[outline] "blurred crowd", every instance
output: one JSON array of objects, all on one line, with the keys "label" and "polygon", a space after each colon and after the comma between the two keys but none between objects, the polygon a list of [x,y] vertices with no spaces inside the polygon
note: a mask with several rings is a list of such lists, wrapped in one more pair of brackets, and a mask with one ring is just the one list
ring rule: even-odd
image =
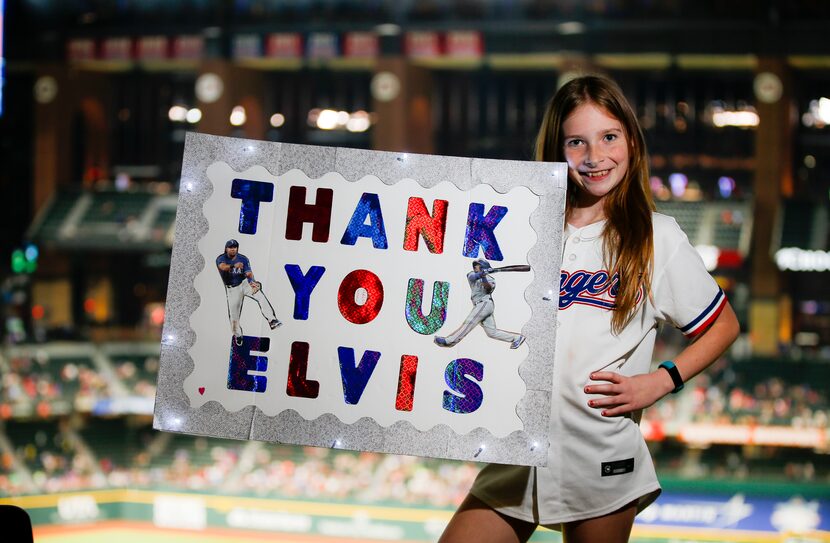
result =
[{"label": "blurred crowd", "polygon": [[461,502],[479,470],[480,466],[470,463],[427,459],[409,456],[368,453],[355,453],[316,448],[304,448],[302,458],[286,458],[279,449],[264,446],[257,450],[254,466],[227,489],[233,492],[252,492],[261,496],[302,497],[312,499],[329,499],[376,503],[391,502],[395,503],[431,505],[441,507],[457,506]]},{"label": "blurred crowd", "polygon": [[45,353],[41,351],[30,355],[8,357],[7,362],[8,367],[0,381],[0,403],[9,408],[45,403],[69,402],[76,411],[88,412],[92,410],[96,402],[118,396],[128,396],[154,399],[156,377],[158,370],[158,358],[154,356],[106,359],[107,368],[102,368],[95,364],[91,358],[82,356],[54,361]]},{"label": "blurred crowd", "polygon": [[706,423],[760,426],[781,426],[795,428],[827,428],[830,415],[830,399],[825,382],[812,382],[805,378],[790,382],[777,375],[758,376],[754,381],[746,381],[746,375],[737,373],[726,359],[721,359],[705,372],[695,378],[688,390],[677,396],[668,396],[646,412],[646,419],[652,421],[683,423]]},{"label": "blurred crowd", "polygon": [[[13,454],[24,464],[31,475],[31,481],[24,481],[14,467],[14,459],[7,453],[3,455],[0,473],[0,496],[34,492],[45,493],[91,489],[115,488],[187,490],[273,498],[289,498],[381,504],[385,503],[448,507],[458,506],[482,466],[476,463],[342,450],[235,441],[202,437],[180,436],[154,454],[152,442],[143,451],[117,459],[113,451],[91,444],[80,446],[60,432],[50,435],[48,429],[40,429],[31,441],[15,447]],[[759,449],[749,455],[745,447],[726,446],[709,448],[702,456],[683,449],[654,452],[656,461],[667,474],[691,478],[716,477],[738,481],[761,477],[779,482],[830,483],[830,473],[817,471],[814,457],[789,450]],[[164,441],[165,434],[154,432],[147,426],[147,435]]]},{"label": "blurred crowd", "polygon": [[[789,426],[797,428],[827,428],[830,414],[830,397],[825,383],[804,379],[792,381],[776,375],[762,376],[750,383],[743,374],[738,374],[726,359],[721,360],[697,377],[683,394],[665,398],[647,413],[647,419],[655,421],[705,422],[710,423]],[[16,406],[36,404],[42,402],[71,402],[75,411],[90,412],[97,401],[123,396],[154,399],[156,390],[156,379],[159,362],[157,356],[106,356],[103,369],[90,358],[79,357],[54,361],[41,352],[30,356],[18,356],[7,358],[8,371],[4,371],[0,383],[0,416],[8,417]]]},{"label": "blurred crowd", "polygon": [[15,406],[35,405],[40,404],[40,415],[48,414],[50,404],[69,402],[75,409],[89,411],[97,400],[111,396],[110,382],[93,366],[89,360],[65,361],[58,366],[50,363],[48,356],[33,356],[31,357],[14,357],[9,360],[9,371],[4,371],[0,385],[0,397],[7,411]]},{"label": "blurred crowd", "polygon": [[767,425],[820,428],[826,428],[828,424],[828,399],[826,394],[807,383],[787,384],[781,378],[770,377],[749,388],[745,388],[720,381],[711,384],[707,387],[695,388],[693,414],[693,420],[698,421],[758,425]]},{"label": "blurred crowd", "polygon": [[[155,355],[50,356],[37,353],[0,359],[3,371],[0,386],[0,495],[105,488],[169,488],[277,498],[296,498],[453,507],[460,503],[479,470],[481,464],[403,456],[208,438],[156,432],[151,428],[150,413],[101,417],[94,406],[118,396],[154,398],[158,359]],[[799,448],[724,445],[695,450],[673,440],[670,430],[684,424],[703,423],[758,425],[827,429],[830,406],[826,383],[774,375],[758,375],[751,381],[723,359],[691,383],[681,394],[671,395],[646,411],[643,426],[660,425],[668,429],[665,435],[653,436],[653,452],[662,472],[693,478],[719,476],[743,481],[759,475],[781,481],[806,482],[830,481],[830,472],[815,463],[821,452]],[[71,406],[66,414],[41,408],[62,402]],[[22,417],[17,412],[22,406],[37,406]]]},{"label": "blurred crowd", "polygon": [[[58,434],[51,442],[43,430],[34,442],[17,448],[16,452],[31,473],[34,489],[12,471],[12,459],[5,455],[0,473],[0,495],[14,495],[33,491],[46,493],[90,489],[114,488],[190,490],[275,498],[295,498],[372,503],[391,503],[448,507],[457,506],[466,494],[480,468],[478,464],[395,455],[234,441],[198,437],[176,440],[178,445],[155,456],[145,451],[128,458],[128,464],[117,463],[105,450],[87,450],[74,446]],[[239,469],[241,456],[249,457],[248,469]]]}]

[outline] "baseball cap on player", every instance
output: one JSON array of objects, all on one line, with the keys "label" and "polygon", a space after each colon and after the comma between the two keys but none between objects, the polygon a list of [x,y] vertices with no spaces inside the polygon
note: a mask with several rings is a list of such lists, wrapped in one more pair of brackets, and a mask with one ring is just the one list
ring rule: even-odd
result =
[{"label": "baseball cap on player", "polygon": [[478,259],[473,261],[473,265],[474,267],[477,263],[482,269],[486,269],[491,268],[491,267],[490,263],[486,260],[482,259]]},{"label": "baseball cap on player", "polygon": [[238,241],[234,239],[231,239],[226,242],[225,247],[226,248],[230,248],[234,247],[238,248],[240,246],[239,245]]}]

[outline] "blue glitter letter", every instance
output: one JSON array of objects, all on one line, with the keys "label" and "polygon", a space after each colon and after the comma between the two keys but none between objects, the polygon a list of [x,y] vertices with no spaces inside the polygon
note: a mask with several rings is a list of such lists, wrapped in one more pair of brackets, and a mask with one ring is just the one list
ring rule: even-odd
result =
[{"label": "blue glitter letter", "polygon": [[469,207],[463,255],[472,258],[478,257],[479,245],[484,251],[484,256],[489,260],[502,261],[503,257],[493,231],[508,211],[507,207],[494,205],[487,214],[483,216],[484,204],[478,203],[471,203]]},{"label": "blue glitter letter", "polygon": [[[364,193],[358,203],[348,226],[342,237],[341,244],[346,245],[355,245],[358,237],[367,237],[372,238],[374,248],[387,249],[388,245],[378,195],[373,193]],[[369,224],[364,224],[368,215],[369,220]]]},{"label": "blue glitter letter", "polygon": [[466,358],[459,358],[449,363],[445,372],[445,380],[450,389],[458,393],[457,395],[445,390],[443,397],[443,408],[448,411],[462,414],[474,412],[479,408],[483,400],[483,393],[480,387],[470,377],[479,382],[483,381],[483,372],[484,368],[482,364],[474,360]]},{"label": "blue glitter letter", "polygon": [[239,232],[247,234],[255,234],[257,225],[259,206],[260,202],[271,202],[273,199],[273,193],[274,187],[272,183],[249,180],[237,178],[232,181],[231,196],[233,198],[242,200],[239,219]]},{"label": "blue glitter letter", "polygon": [[234,337],[231,338],[231,346],[229,368],[227,380],[228,389],[235,390],[257,392],[261,393],[266,391],[267,380],[264,375],[250,375],[250,371],[264,372],[267,370],[268,360],[266,356],[255,356],[251,354],[252,351],[261,352],[268,352],[270,344],[270,339],[266,337],[259,337],[243,336],[243,345],[237,346]]},{"label": "blue glitter letter", "polygon": [[354,349],[345,347],[338,347],[338,354],[340,365],[344,394],[345,402],[353,405],[358,403],[374,370],[381,355],[381,352],[369,351],[365,351],[359,364],[355,364],[355,358]]},{"label": "blue glitter letter", "polygon": [[293,264],[286,264],[285,269],[295,293],[294,310],[293,316],[295,320],[307,320],[309,316],[309,312],[310,296],[325,271],[325,267],[319,266],[312,266],[306,275],[303,274],[299,265]]}]

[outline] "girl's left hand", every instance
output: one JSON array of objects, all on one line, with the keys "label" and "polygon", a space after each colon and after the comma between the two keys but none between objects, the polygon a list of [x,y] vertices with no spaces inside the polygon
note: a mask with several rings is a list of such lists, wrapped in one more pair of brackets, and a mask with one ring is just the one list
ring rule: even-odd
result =
[{"label": "girl's left hand", "polygon": [[622,415],[648,407],[673,390],[674,386],[667,372],[660,370],[656,372],[642,374],[629,377],[614,372],[602,371],[591,373],[590,378],[594,381],[604,381],[611,384],[589,384],[584,389],[585,394],[600,394],[606,396],[601,398],[595,398],[588,401],[588,405],[593,408],[603,409],[601,415],[608,417]]}]

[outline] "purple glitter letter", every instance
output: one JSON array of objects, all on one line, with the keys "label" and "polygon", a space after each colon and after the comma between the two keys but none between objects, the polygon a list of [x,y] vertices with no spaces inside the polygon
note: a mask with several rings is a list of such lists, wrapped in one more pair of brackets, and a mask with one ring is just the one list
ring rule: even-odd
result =
[{"label": "purple glitter letter", "polygon": [[474,360],[466,358],[459,358],[449,363],[445,372],[445,380],[447,384],[456,394],[446,390],[443,395],[443,408],[451,412],[462,414],[474,412],[479,408],[483,400],[483,393],[480,387],[470,377],[479,382],[483,380],[484,365]]},{"label": "purple glitter letter", "polygon": [[483,249],[485,257],[489,260],[502,261],[503,257],[493,231],[508,211],[507,207],[494,205],[487,214],[483,216],[484,204],[473,202],[469,207],[463,254],[465,257],[478,258],[479,246]]}]

